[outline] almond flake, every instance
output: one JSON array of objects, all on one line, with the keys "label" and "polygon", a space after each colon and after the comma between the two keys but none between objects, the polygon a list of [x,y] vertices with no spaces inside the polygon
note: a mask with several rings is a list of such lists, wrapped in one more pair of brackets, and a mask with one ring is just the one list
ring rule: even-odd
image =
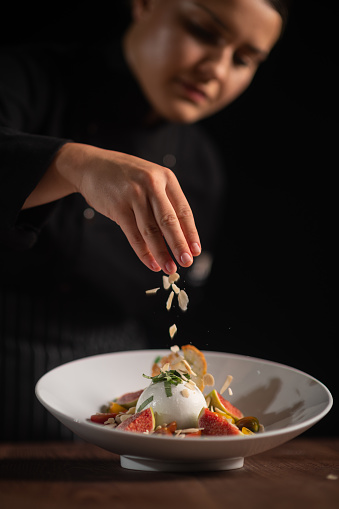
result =
[{"label": "almond flake", "polygon": [[225,382],[220,391],[221,396],[224,393],[231,383],[233,379],[233,377],[232,375],[228,375]]},{"label": "almond flake", "polygon": [[166,309],[169,311],[172,305],[172,303],[174,295],[174,291],[171,291],[171,292],[168,298],[166,305]]},{"label": "almond flake", "polygon": [[170,325],[169,332],[171,339],[172,339],[177,332],[177,327],[174,323],[171,327]]},{"label": "almond flake", "polygon": [[180,290],[179,294],[178,295],[178,300],[179,306],[183,312],[187,310],[187,308],[189,300],[187,293],[183,290]]},{"label": "almond flake", "polygon": [[180,349],[178,345],[174,345],[170,347],[170,349],[173,353],[177,353],[181,350]]},{"label": "almond flake", "polygon": [[185,382],[185,387],[186,387],[191,390],[195,390],[195,384],[191,383],[191,381],[190,381],[186,383]]},{"label": "almond flake", "polygon": [[195,372],[193,370],[190,365],[186,360],[187,359],[183,359],[182,361],[185,366],[187,370],[187,371],[190,375],[197,376]]},{"label": "almond flake", "polygon": [[114,417],[110,417],[112,418],[108,418],[104,423],[104,425],[113,424],[115,424],[115,420]]},{"label": "almond flake", "polygon": [[161,287],[156,287],[158,288],[155,288],[147,290],[146,291],[145,293],[148,295],[153,295],[157,293],[157,292],[160,288]]},{"label": "almond flake", "polygon": [[172,289],[175,293],[176,294],[178,295],[180,293],[180,289],[174,282],[172,285]]},{"label": "almond flake", "polygon": [[231,397],[233,395],[233,391],[232,391],[231,387],[228,387],[228,392]]},{"label": "almond flake", "polygon": [[214,379],[213,375],[209,374],[211,373],[206,373],[203,377],[203,381],[204,385],[209,386],[213,386],[215,382]]},{"label": "almond flake", "polygon": [[180,277],[178,273],[175,273],[168,276],[168,281],[171,285],[172,284],[179,280]]},{"label": "almond flake", "polygon": [[180,434],[183,433],[187,434],[190,433],[194,433],[200,431],[201,431],[205,428],[195,428],[191,427],[193,428],[182,429],[180,430],[176,430],[175,433],[180,432]]},{"label": "almond flake", "polygon": [[123,414],[121,415],[120,416],[120,421],[123,422],[127,419],[130,418],[130,415]]},{"label": "almond flake", "polygon": [[163,275],[165,276],[162,277],[163,281],[163,286],[165,290],[168,290],[170,288],[171,284],[170,285],[168,276]]},{"label": "almond flake", "polygon": [[126,414],[133,415],[131,414],[135,414],[136,410],[136,407],[134,406],[132,407],[131,407],[127,410]]},{"label": "almond flake", "polygon": [[170,365],[168,361],[161,369],[162,373],[163,372],[169,371],[170,367]]},{"label": "almond flake", "polygon": [[[181,390],[180,392],[183,397],[188,398],[189,396],[189,390],[185,388],[186,389]],[[187,387],[187,384],[186,385]]]}]

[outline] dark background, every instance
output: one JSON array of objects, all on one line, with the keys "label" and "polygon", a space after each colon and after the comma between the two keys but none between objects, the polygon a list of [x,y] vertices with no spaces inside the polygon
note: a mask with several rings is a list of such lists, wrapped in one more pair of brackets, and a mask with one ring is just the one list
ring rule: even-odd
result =
[{"label": "dark background", "polygon": [[[202,348],[215,349],[261,357],[288,364],[311,374],[327,385],[335,397],[338,392],[336,301],[337,288],[334,282],[334,270],[337,260],[335,247],[337,234],[336,212],[337,194],[335,174],[338,170],[337,156],[338,32],[334,1],[295,0],[286,33],[267,62],[262,66],[249,90],[225,111],[203,122],[215,139],[226,162],[229,188],[217,257],[209,290],[209,306],[201,316],[197,331],[203,331],[204,339],[192,338],[193,344]],[[1,43],[94,40],[108,38],[122,28],[125,16],[118,7],[120,2],[60,2],[52,4],[29,3],[2,8],[0,37]],[[337,434],[338,412],[335,404],[328,417],[307,433]]]}]

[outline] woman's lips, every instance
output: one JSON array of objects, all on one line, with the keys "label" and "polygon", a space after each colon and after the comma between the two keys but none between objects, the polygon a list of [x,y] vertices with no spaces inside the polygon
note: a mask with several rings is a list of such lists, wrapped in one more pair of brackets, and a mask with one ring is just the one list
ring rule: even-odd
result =
[{"label": "woman's lips", "polygon": [[178,79],[176,82],[179,88],[181,94],[183,94],[185,98],[187,98],[190,100],[195,103],[201,103],[206,101],[207,100],[207,96],[205,92],[200,88],[193,84],[184,80]]}]

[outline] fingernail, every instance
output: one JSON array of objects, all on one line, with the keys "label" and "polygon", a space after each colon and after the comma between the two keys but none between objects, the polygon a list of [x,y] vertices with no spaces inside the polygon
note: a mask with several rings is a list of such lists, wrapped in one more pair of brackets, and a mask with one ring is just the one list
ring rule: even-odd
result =
[{"label": "fingernail", "polygon": [[194,242],[196,243],[192,243],[191,248],[191,252],[192,250],[193,255],[199,255],[201,252],[201,247],[198,243]]},{"label": "fingernail", "polygon": [[151,269],[156,272],[158,272],[162,269],[161,268],[158,264],[158,263],[154,261],[155,262],[151,262]]},{"label": "fingernail", "polygon": [[192,262],[192,257],[191,255],[187,253],[183,253],[180,258],[182,264],[185,265],[186,265]]},{"label": "fingernail", "polygon": [[172,260],[171,262],[167,262],[165,265],[166,272],[169,274],[175,273],[177,269],[177,268],[174,262]]}]

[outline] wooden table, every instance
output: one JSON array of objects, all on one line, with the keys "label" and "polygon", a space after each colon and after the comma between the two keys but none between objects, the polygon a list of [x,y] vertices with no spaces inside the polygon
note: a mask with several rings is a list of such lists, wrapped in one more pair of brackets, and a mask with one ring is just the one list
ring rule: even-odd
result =
[{"label": "wooden table", "polygon": [[191,509],[195,508],[222,509],[228,508],[245,509],[294,509],[339,509],[339,439],[299,438],[272,450],[246,459],[244,467],[240,470],[203,473],[167,473],[141,472],[121,469],[118,456],[82,442],[66,443],[46,443],[0,444],[0,507],[4,509],[33,509],[104,508]]}]

